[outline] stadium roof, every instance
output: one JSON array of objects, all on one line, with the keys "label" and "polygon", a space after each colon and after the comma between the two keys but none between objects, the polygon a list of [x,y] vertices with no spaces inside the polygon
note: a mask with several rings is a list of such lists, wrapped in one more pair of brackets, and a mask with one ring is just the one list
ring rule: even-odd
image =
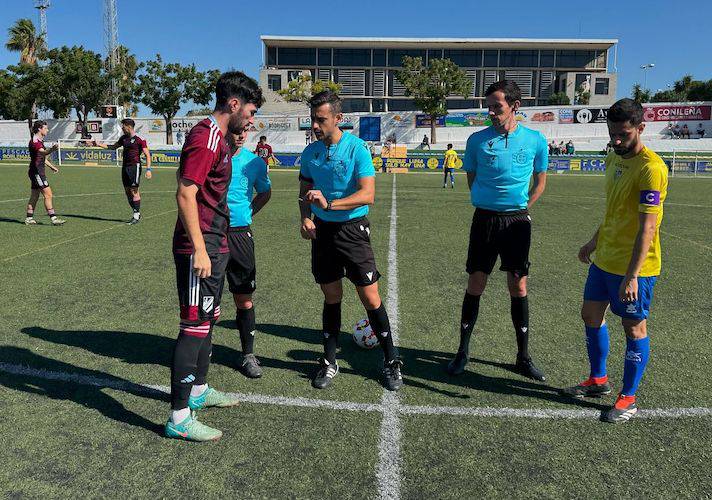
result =
[{"label": "stadium roof", "polygon": [[288,47],[307,47],[342,46],[371,48],[375,46],[389,48],[419,48],[424,46],[433,47],[440,46],[445,48],[545,48],[598,49],[607,49],[618,43],[618,39],[550,39],[528,38],[411,38],[389,37],[327,37],[262,35],[261,40],[266,45]]}]

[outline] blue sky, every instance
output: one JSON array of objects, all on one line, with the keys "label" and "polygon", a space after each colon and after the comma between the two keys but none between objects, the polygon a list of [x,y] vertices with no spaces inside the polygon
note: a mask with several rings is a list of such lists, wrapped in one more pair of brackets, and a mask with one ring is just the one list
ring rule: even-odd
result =
[{"label": "blue sky", "polygon": [[[702,0],[680,3],[668,0],[629,0],[585,2],[508,0],[504,2],[407,0],[342,2],[313,2],[274,0],[263,2],[196,0],[118,0],[119,41],[130,48],[140,60],[152,58],[158,51],[166,61],[196,64],[199,69],[240,69],[256,78],[262,61],[260,35],[451,37],[616,38],[620,41],[618,53],[619,97],[629,95],[633,84],[643,80],[640,64],[656,63],[646,79],[653,92],[689,72],[697,79],[712,79],[712,39],[709,22],[712,17],[712,1]],[[51,0],[52,5],[48,12],[49,47],[82,44],[88,49],[103,52],[102,0]],[[4,46],[8,28],[20,17],[29,17],[39,25],[32,0],[2,0],[3,13],[0,22],[0,68],[17,62],[18,55],[7,51]]]}]

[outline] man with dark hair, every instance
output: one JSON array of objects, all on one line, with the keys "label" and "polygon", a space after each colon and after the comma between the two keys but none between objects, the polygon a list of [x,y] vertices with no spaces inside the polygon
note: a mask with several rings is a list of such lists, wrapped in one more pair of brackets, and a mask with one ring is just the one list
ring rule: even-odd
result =
[{"label": "man with dark hair", "polygon": [[41,192],[43,197],[45,206],[47,213],[51,220],[52,224],[56,226],[63,225],[66,221],[56,216],[52,201],[53,195],[45,174],[45,166],[49,166],[52,171],[56,173],[60,171],[46,158],[58,149],[58,143],[49,148],[46,148],[43,141],[49,131],[47,123],[41,120],[37,120],[31,125],[32,137],[29,143],[30,163],[28,171],[28,176],[31,183],[31,194],[27,205],[25,225],[36,225],[37,221],[34,218],[34,211]]},{"label": "man with dark hair", "polygon": [[197,441],[210,441],[220,439],[222,432],[198,422],[192,412],[206,407],[226,407],[238,404],[236,397],[218,391],[207,385],[207,377],[212,347],[212,330],[220,314],[220,304],[229,252],[226,236],[229,222],[227,197],[231,174],[230,150],[224,139],[227,133],[239,134],[253,123],[255,113],[264,101],[257,82],[240,72],[233,71],[222,74],[216,84],[216,106],[212,114],[194,126],[189,132],[181,153],[176,196],[179,216],[176,223],[173,240],[173,248],[180,308],[180,325],[171,368],[171,415],[165,426],[165,434],[169,437]]},{"label": "man with dark hair", "polygon": [[515,81],[503,80],[490,85],[485,94],[492,126],[471,135],[468,140],[463,165],[467,175],[472,204],[476,207],[472,221],[466,269],[469,276],[461,312],[459,348],[455,357],[446,368],[451,375],[462,374],[468,361],[470,338],[478,315],[480,299],[498,257],[502,260],[500,270],[506,271],[511,305],[510,310],[516,336],[518,351],[515,368],[521,375],[540,381],[545,380],[545,376],[533,363],[528,348],[530,328],[527,289],[527,276],[529,272],[529,251],[531,239],[531,217],[528,210],[539,198],[545,189],[548,160],[547,142],[542,134],[517,124],[516,114],[521,102],[521,92]]},{"label": "man with dark hair", "polygon": [[388,315],[379,295],[377,282],[381,275],[377,269],[370,241],[370,223],[366,217],[375,197],[375,169],[365,142],[354,135],[342,132],[338,126],[342,118],[340,97],[328,90],[315,95],[310,101],[312,130],[318,140],[306,147],[301,157],[299,206],[301,217],[301,236],[312,241],[312,272],[324,295],[322,318],[324,355],[319,361],[319,369],[312,382],[313,387],[321,389],[326,388],[339,371],[336,355],[341,324],[342,279],[345,275],[355,286],[361,301],[366,310],[370,324],[384,351],[384,384],[389,391],[402,388],[401,362],[393,342]]},{"label": "man with dark hair", "polygon": [[267,136],[261,135],[254,151],[255,154],[264,161],[265,165],[269,166],[269,162],[270,158],[274,163],[277,163],[277,160],[274,156],[272,147],[266,142]]},{"label": "man with dark hair", "polygon": [[129,117],[120,121],[123,134],[116,143],[109,145],[93,140],[94,145],[101,148],[116,150],[123,147],[122,174],[121,172],[122,182],[128,202],[133,211],[133,216],[126,224],[133,225],[139,223],[141,219],[140,207],[141,199],[139,188],[141,173],[141,154],[145,154],[146,162],[146,179],[151,179],[152,175],[151,164],[151,157],[147,142],[135,133],[135,121]]},{"label": "man with dark hair", "polygon": [[239,333],[243,356],[240,365],[241,373],[250,378],[259,378],[262,374],[261,366],[254,353],[255,329],[255,314],[252,295],[256,288],[256,270],[254,240],[251,225],[253,216],[264,207],[271,197],[271,183],[269,178],[267,165],[256,155],[243,147],[247,134],[246,130],[239,134],[232,134],[228,136],[232,152],[232,178],[229,185],[227,202],[230,212],[230,226],[228,230],[228,244],[230,256],[227,268],[227,280],[237,309],[236,322]]},{"label": "man with dark hair", "polygon": [[445,188],[447,183],[448,175],[450,176],[450,180],[451,188],[455,189],[454,188],[454,169],[456,165],[458,158],[458,154],[453,148],[453,144],[448,144],[445,154],[443,167],[444,173],[443,186],[441,187]]},{"label": "man with dark hair", "polygon": [[627,343],[624,363],[623,384],[614,406],[602,415],[603,421],[615,423],[628,421],[637,411],[635,394],[647,364],[650,348],[646,327],[655,284],[661,269],[661,252],[659,230],[663,215],[663,203],[666,197],[668,181],[667,167],[661,158],[642,144],[641,135],[645,127],[642,105],[628,98],[616,102],[608,111],[607,123],[613,151],[606,156],[606,206],[603,221],[589,242],[582,246],[578,254],[579,261],[590,265],[585,287],[581,315],[585,325],[587,350],[590,364],[589,378],[580,384],[563,390],[564,394],[578,398],[603,396],[611,392],[607,374],[606,362],[609,349],[609,338],[605,315],[609,305],[613,313],[621,317]]}]

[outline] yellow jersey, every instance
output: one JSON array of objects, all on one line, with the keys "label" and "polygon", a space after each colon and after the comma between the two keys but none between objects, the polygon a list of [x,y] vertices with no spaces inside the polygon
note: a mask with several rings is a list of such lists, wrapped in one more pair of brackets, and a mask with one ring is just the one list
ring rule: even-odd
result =
[{"label": "yellow jersey", "polygon": [[625,275],[629,266],[635,241],[639,228],[639,213],[656,213],[657,217],[655,233],[646,257],[639,273],[640,277],[659,276],[661,268],[661,254],[659,230],[663,215],[663,204],[667,194],[668,180],[668,170],[666,165],[656,153],[645,147],[638,155],[629,159],[624,159],[612,151],[605,160],[606,170],[605,178],[606,206],[604,220],[600,227],[594,259],[594,264],[606,272],[618,275]]},{"label": "yellow jersey", "polygon": [[457,162],[458,156],[457,152],[453,149],[445,150],[444,167],[447,168],[455,168]]}]

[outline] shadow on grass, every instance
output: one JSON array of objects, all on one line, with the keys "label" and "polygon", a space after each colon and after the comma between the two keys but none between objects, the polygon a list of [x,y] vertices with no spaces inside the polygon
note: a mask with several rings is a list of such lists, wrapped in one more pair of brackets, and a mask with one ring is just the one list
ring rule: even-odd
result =
[{"label": "shadow on grass", "polygon": [[[98,379],[109,380],[112,386],[117,384],[124,391],[137,396],[159,400],[168,401],[168,395],[158,391],[150,392],[145,388],[121,378],[98,371],[82,368],[39,355],[27,349],[3,345],[0,349],[0,363],[26,366],[33,373],[23,374],[10,373],[0,369],[0,385],[10,389],[47,397],[57,400],[73,402],[97,411],[106,417],[133,426],[140,427],[157,434],[163,434],[163,426],[155,423],[129,410],[113,398],[104,392],[105,387],[91,384]],[[47,372],[58,372],[64,374],[71,374],[78,379],[77,382],[62,380],[52,380]]]},{"label": "shadow on grass", "polygon": [[[446,373],[445,367],[454,354],[446,352],[399,347],[400,355],[404,362],[403,372],[405,385],[434,392],[457,399],[469,399],[470,395],[461,393],[457,388],[464,388],[510,396],[529,397],[562,404],[603,410],[606,406],[594,402],[578,400],[560,395],[560,388],[526,379],[517,374],[514,365],[474,358],[471,361],[466,372],[458,377],[452,377]],[[345,360],[351,368],[340,366],[340,371],[363,376],[381,382],[383,356],[380,347],[369,351],[361,349],[350,339],[350,334],[342,333],[339,340],[339,359]],[[298,361],[312,360],[311,365],[315,369],[314,360],[321,355],[322,330],[275,324],[258,324],[258,330],[264,333],[316,345],[313,350],[290,350],[287,355]],[[476,364],[493,366],[513,374],[514,378],[483,375],[476,372]],[[220,323],[227,328],[234,328],[234,322],[227,320]]]},{"label": "shadow on grass", "polygon": [[[533,398],[562,404],[595,409],[604,409],[604,405],[589,401],[572,399],[559,394],[559,388],[525,379],[514,373],[514,365],[479,359],[472,359],[465,373],[457,377],[450,377],[444,370],[453,353],[400,347],[399,351],[404,363],[403,373],[406,385],[461,400],[472,397],[459,389],[465,389],[505,395]],[[38,327],[26,327],[21,331],[31,337],[54,343],[80,348],[101,356],[119,359],[130,364],[143,364],[170,367],[175,339],[143,333],[133,333],[118,331],[105,331],[55,330]],[[317,369],[316,359],[322,355],[321,340],[322,330],[286,325],[264,323],[257,325],[258,339],[256,354],[264,368],[291,371],[306,379],[312,377]],[[381,349],[364,350],[355,345],[346,333],[341,332],[339,358],[347,362],[340,365],[342,373],[360,376],[379,382],[382,378],[383,355]],[[259,333],[283,338],[312,345],[311,349],[292,349],[287,352],[287,360],[265,357],[259,353]],[[228,346],[213,343],[212,363],[239,370],[241,352]],[[513,377],[500,377],[485,375],[476,372],[477,364],[490,365],[512,373]],[[234,319],[219,321],[218,326],[232,330],[237,335]],[[75,371],[73,366],[67,365],[69,371]]]},{"label": "shadow on grass", "polygon": [[68,214],[62,213],[61,216],[68,218],[87,220],[97,221],[116,222],[126,222],[129,220],[129,216],[124,219],[107,218],[96,216],[83,215],[75,214]]}]

